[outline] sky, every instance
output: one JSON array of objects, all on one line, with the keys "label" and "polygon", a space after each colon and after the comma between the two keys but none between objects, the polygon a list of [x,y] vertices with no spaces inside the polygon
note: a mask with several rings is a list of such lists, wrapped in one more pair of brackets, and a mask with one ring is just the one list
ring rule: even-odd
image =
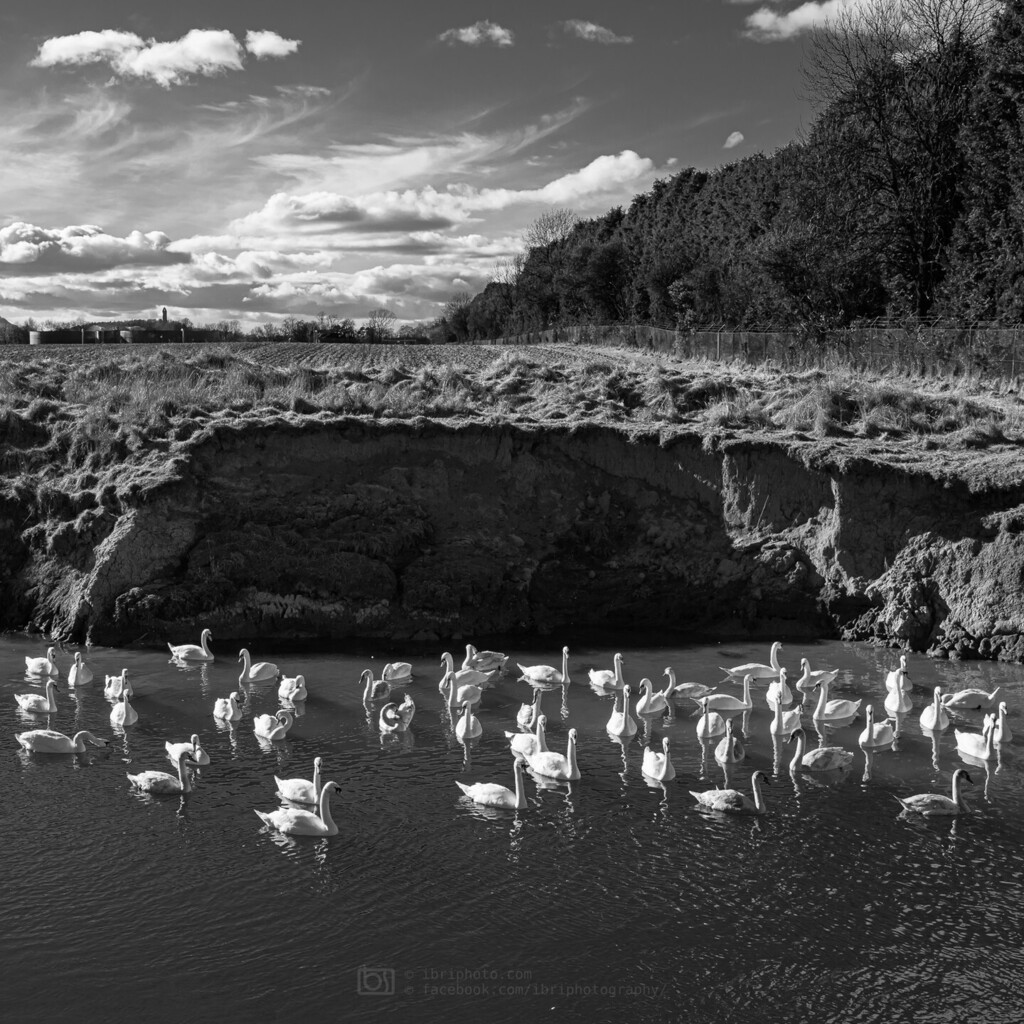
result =
[{"label": "sky", "polygon": [[204,323],[238,319],[243,327],[323,313],[360,322],[374,307],[387,306],[403,321],[429,321],[454,295],[478,293],[493,276],[497,264],[522,248],[523,233],[542,213],[565,208],[583,217],[599,216],[687,166],[712,168],[787,144],[809,126],[813,115],[801,87],[800,68],[807,31],[853,0],[491,0],[342,0],[328,5],[310,0],[180,0],[167,4],[96,0],[37,0],[0,7],[0,315],[9,320],[104,320],[167,315]]}]

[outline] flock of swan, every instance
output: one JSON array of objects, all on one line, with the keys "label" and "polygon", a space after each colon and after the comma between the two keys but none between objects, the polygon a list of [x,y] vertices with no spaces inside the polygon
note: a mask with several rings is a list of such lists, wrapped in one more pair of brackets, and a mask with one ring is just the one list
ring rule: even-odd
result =
[{"label": "flock of swan", "polygon": [[[611,669],[589,669],[591,689],[614,698],[606,728],[610,737],[627,740],[638,733],[639,722],[674,713],[677,700],[695,704],[696,736],[724,766],[745,758],[746,716],[754,707],[753,687],[764,684],[773,741],[794,744],[790,772],[837,772],[851,767],[855,752],[826,742],[828,730],[852,724],[860,715],[864,701],[830,697],[837,670],[812,670],[806,658],[801,659],[801,675],[791,683],[779,659],[782,643],[773,643],[768,661],[721,668],[726,680],[742,687],[741,697],[697,682],[677,682],[673,668],[666,668],[667,685],[659,691],[648,677],[639,681],[639,698],[631,702],[632,688],[624,679],[622,654],[615,654]],[[468,799],[483,806],[521,811],[527,807],[524,773],[528,770],[541,785],[580,780],[576,728],[569,728],[565,753],[548,749],[542,699],[547,691],[569,687],[569,648],[563,646],[561,665],[517,665],[519,678],[532,686],[532,697],[517,710],[515,731],[504,731],[512,757],[513,788],[497,782],[455,783]],[[920,728],[934,737],[948,729],[959,711],[981,709],[987,712],[980,732],[954,729],[958,753],[966,763],[986,765],[1012,737],[1000,692],[968,689],[945,693],[935,686],[932,701],[920,712]],[[508,670],[509,656],[468,645],[460,668],[451,653],[442,654],[439,690],[461,744],[484,733],[477,709],[483,692]],[[280,808],[255,812],[268,827],[289,835],[333,836],[339,832],[331,813],[330,798],[341,786],[321,778],[322,758],[314,757],[312,779],[274,777]],[[377,724],[381,735],[408,731],[417,708],[408,691],[413,672],[410,662],[385,664],[379,678],[365,669],[358,684],[370,718],[380,702]],[[913,708],[906,656],[885,678],[884,717],[877,717],[872,702],[863,707],[865,726],[857,741],[865,756],[896,748],[902,721]],[[126,775],[133,788],[151,793],[187,796],[192,790],[189,768],[211,763],[197,732],[186,741],[166,741],[165,750],[177,773],[151,770]],[[768,809],[761,787],[770,782],[765,771],[753,772],[750,795],[729,787],[690,792],[702,810],[732,814],[765,814]],[[43,657],[25,657],[26,675],[44,691],[14,695],[19,708],[31,714],[55,714],[60,672],[52,646]],[[285,677],[274,663],[253,662],[249,650],[241,649],[239,684],[276,684],[279,699],[288,704],[307,699],[310,691],[303,676]],[[961,767],[953,773],[951,795],[926,793],[896,798],[906,812],[947,817],[968,811],[962,788],[971,776]],[[107,741],[84,729],[71,736],[47,728],[24,731],[15,737],[25,751],[66,754],[85,751],[87,743],[103,747]],[[126,669],[118,675],[104,675],[103,693],[111,702],[110,725],[123,728],[139,721],[131,701],[134,691]],[[659,784],[676,778],[668,735],[658,749],[649,745],[643,749],[642,774]],[[295,717],[285,706],[274,714],[253,715],[252,726],[255,736],[269,743],[286,739]],[[199,644],[168,645],[173,661],[184,665],[213,662],[210,629],[204,629]],[[212,716],[233,724],[244,717],[240,690],[214,700]],[[95,677],[78,652],[66,674],[69,689],[91,686]],[[819,737],[818,745],[808,750],[805,711]]]}]

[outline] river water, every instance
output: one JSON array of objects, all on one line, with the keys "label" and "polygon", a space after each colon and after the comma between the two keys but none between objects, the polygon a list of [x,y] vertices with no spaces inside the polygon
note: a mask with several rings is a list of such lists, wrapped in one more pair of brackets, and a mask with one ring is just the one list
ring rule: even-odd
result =
[{"label": "river water", "polygon": [[[455,780],[513,782],[506,738],[532,689],[509,674],[483,694],[480,739],[459,745],[438,689],[441,651],[291,654],[256,649],[253,656],[305,677],[310,694],[285,741],[260,744],[251,718],[281,705],[274,684],[245,686],[244,719],[230,729],[211,717],[213,701],[238,688],[237,650],[212,643],[218,660],[204,667],[176,667],[166,652],[81,648],[98,681],[69,692],[66,681],[75,648],[59,649],[58,711],[49,716],[22,712],[13,694],[43,691],[25,672],[24,658],[45,653],[39,638],[0,635],[0,725],[9,753],[0,760],[3,1002],[10,1020],[190,1021],[263,1019],[286,1022],[339,1020],[510,1021],[539,1016],[578,1020],[1015,1022],[1024,1021],[1024,995],[1012,980],[1024,971],[1024,793],[1017,738],[986,766],[970,765],[969,816],[924,821],[903,814],[893,795],[949,791],[952,771],[964,766],[951,728],[933,740],[917,724],[934,688],[1003,687],[1011,727],[1024,736],[1020,667],[909,656],[915,708],[902,722],[896,749],[865,758],[856,745],[864,716],[827,737],[857,754],[850,770],[826,774],[789,773],[792,746],[773,746],[763,683],[744,722],[746,757],[726,770],[696,735],[693,703],[673,700],[674,714],[645,720],[631,741],[614,740],[605,732],[613,698],[589,687],[588,668],[609,668],[618,649],[628,684],[649,676],[660,689],[671,665],[680,681],[720,682],[718,666],[768,660],[768,643],[617,648],[571,645],[569,687],[543,696],[550,748],[564,751],[569,727],[577,729],[580,781],[542,786],[528,774],[526,811],[479,809],[462,797]],[[277,807],[273,776],[311,778],[314,755],[343,790],[332,799],[340,834],[331,838],[289,838],[269,830],[253,812]],[[795,680],[802,655],[816,668],[840,669],[831,697],[865,699],[882,715],[885,673],[898,663],[895,652],[850,643],[784,643],[781,660]],[[388,660],[411,661],[417,712],[409,734],[383,737],[362,703],[359,674]],[[164,740],[183,741],[198,732],[211,763],[195,770],[195,790],[186,801],[134,792],[125,772],[171,769]],[[763,817],[702,814],[689,793],[727,784],[748,792],[753,770],[770,774]],[[12,734],[48,726],[68,734],[87,727],[112,743],[76,756],[22,752]],[[102,677],[128,669],[139,721],[126,729],[112,729]],[[678,777],[664,784],[647,781],[640,770],[644,738],[659,746],[669,736]],[[561,642],[508,648],[513,663],[561,665]],[[977,732],[982,713],[957,715],[953,726]]]}]

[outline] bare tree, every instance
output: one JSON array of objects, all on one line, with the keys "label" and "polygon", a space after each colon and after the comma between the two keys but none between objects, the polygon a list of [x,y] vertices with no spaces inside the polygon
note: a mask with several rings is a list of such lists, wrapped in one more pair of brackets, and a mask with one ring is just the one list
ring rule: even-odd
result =
[{"label": "bare tree", "polygon": [[385,307],[379,307],[370,310],[367,316],[367,333],[372,341],[379,341],[393,336],[394,326],[398,318],[393,311]]}]

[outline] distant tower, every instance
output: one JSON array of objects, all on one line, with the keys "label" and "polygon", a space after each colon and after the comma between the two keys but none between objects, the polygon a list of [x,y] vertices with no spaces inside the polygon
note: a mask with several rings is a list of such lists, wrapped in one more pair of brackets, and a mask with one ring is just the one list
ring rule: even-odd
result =
[{"label": "distant tower", "polygon": [[167,321],[167,308],[163,306],[162,313],[162,320],[165,324]]}]

